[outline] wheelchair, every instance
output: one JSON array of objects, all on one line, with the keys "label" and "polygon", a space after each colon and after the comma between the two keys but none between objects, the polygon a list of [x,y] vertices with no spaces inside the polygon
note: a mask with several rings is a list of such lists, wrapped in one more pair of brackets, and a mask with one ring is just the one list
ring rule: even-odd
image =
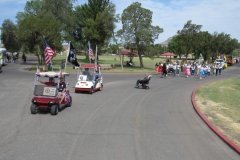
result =
[{"label": "wheelchair", "polygon": [[150,75],[149,75],[147,80],[143,81],[142,80],[139,84],[141,85],[136,87],[139,88],[141,86],[142,89],[150,89],[149,85],[148,85],[150,80],[152,76]]}]

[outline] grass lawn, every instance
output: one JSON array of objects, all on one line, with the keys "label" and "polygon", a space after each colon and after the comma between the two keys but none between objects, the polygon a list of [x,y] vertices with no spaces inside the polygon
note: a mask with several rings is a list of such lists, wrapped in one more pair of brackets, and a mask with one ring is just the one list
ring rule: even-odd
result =
[{"label": "grass lawn", "polygon": [[[129,67],[125,65],[127,64],[123,64],[123,70],[121,67],[120,57],[118,56],[112,56],[108,55],[110,56],[99,56],[99,61],[98,61],[100,65],[103,64],[110,64],[115,66],[116,67],[109,70],[100,70],[103,72],[155,72],[155,64],[160,62],[164,62],[167,60],[164,58],[158,58],[152,59],[143,57],[143,59],[144,69],[140,69],[140,64],[138,56],[133,58],[134,65],[133,67]],[[56,55],[58,56],[54,57],[52,61],[54,68],[55,71],[58,71],[60,66],[61,62],[66,59],[66,56]],[[85,56],[77,56],[79,64],[83,64],[90,63],[85,60]],[[75,72],[77,71],[73,69],[71,64],[68,63],[67,65],[66,72]],[[124,59],[124,62],[131,60],[128,58],[130,57],[124,56],[123,61]],[[33,71],[37,71],[36,70],[37,65],[32,68]],[[174,61],[178,60],[173,58],[170,60]],[[41,69],[44,67],[40,66]]]},{"label": "grass lawn", "polygon": [[219,129],[222,133],[230,139],[237,145],[240,147],[240,135],[239,137],[240,129],[240,79],[229,79],[227,80],[221,81],[210,83],[212,84],[205,85],[199,89],[196,93],[196,97],[195,97],[197,104],[201,111],[215,127]]}]

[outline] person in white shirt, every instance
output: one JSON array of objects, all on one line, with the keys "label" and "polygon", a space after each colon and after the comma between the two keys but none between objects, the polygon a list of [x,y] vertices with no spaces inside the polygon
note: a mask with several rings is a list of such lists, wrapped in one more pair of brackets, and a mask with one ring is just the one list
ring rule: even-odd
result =
[{"label": "person in white shirt", "polygon": [[179,62],[177,62],[176,65],[176,75],[180,76],[179,75],[179,71],[180,67],[181,67]]},{"label": "person in white shirt", "polygon": [[211,70],[211,64],[208,64],[207,67],[207,75],[210,76]]},{"label": "person in white shirt", "polygon": [[190,70],[191,64],[189,62],[186,66],[186,77],[187,79],[189,75],[190,76],[191,75]]},{"label": "person in white shirt", "polygon": [[221,72],[223,67],[223,63],[221,62],[220,61],[219,68],[219,75],[221,75]]},{"label": "person in white shirt", "polygon": [[173,71],[173,77],[175,77],[176,73],[176,67],[177,69],[176,63],[177,62],[175,62],[172,67]]},{"label": "person in white shirt", "polygon": [[195,71],[195,64],[194,61],[191,65],[191,75],[193,75],[194,77]]},{"label": "person in white shirt", "polygon": [[199,62],[197,65],[197,74],[196,72],[197,76],[198,76],[202,66]]}]

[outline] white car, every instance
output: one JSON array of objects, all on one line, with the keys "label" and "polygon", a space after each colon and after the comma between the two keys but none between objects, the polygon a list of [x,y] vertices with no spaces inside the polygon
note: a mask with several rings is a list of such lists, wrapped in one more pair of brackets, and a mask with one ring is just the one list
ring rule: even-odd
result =
[{"label": "white car", "polygon": [[[99,90],[100,92],[103,88],[103,76],[102,76],[96,80],[96,75],[98,75],[94,72],[95,68],[97,68],[100,74],[100,65],[98,65],[95,67],[95,64],[84,64],[77,69],[79,69],[78,74],[78,78],[77,82],[75,86],[75,93],[82,91],[89,92],[91,94],[96,91]],[[97,87],[94,87],[95,83],[97,83],[96,86]]]},{"label": "white car", "polygon": [[217,64],[222,63],[223,67],[224,70],[225,68],[226,61],[223,59],[217,59],[213,62]]}]

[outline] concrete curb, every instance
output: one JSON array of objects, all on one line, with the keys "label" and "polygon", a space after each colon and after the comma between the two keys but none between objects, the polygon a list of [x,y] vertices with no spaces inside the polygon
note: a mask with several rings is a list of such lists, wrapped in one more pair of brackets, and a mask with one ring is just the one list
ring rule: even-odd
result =
[{"label": "concrete curb", "polygon": [[199,87],[195,89],[192,93],[191,99],[195,110],[198,114],[209,127],[213,132],[214,132],[226,143],[239,154],[240,154],[240,148],[235,144],[231,141],[224,135],[215,127],[214,127],[202,113],[198,107],[195,100],[195,96],[196,92],[201,86],[199,86]]},{"label": "concrete curb", "polygon": [[29,71],[33,70],[31,69],[38,63],[36,63],[30,67]]}]

